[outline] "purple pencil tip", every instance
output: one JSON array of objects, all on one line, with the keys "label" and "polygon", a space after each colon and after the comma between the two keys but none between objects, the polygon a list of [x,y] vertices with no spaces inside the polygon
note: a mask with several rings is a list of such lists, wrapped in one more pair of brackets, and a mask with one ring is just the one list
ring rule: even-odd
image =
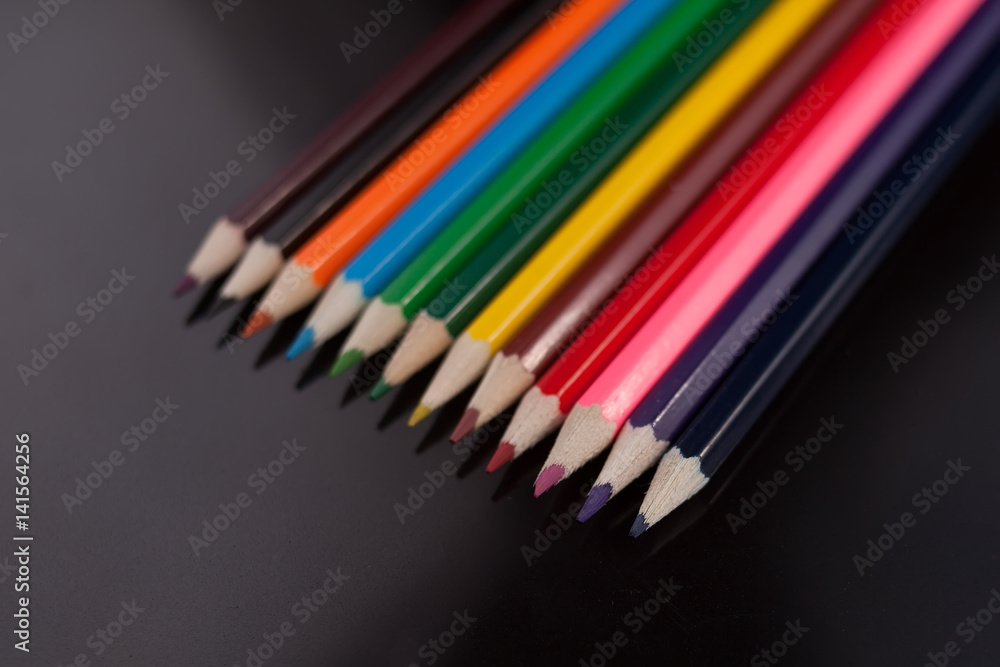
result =
[{"label": "purple pencil tip", "polygon": [[606,504],[612,495],[613,490],[611,485],[607,483],[603,483],[597,485],[592,488],[583,506],[577,516],[577,521],[584,522],[590,518]]}]

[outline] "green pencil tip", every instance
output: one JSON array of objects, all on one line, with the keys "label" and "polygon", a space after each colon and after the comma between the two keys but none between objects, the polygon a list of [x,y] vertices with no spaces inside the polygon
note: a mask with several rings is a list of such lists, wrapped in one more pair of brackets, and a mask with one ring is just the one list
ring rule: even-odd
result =
[{"label": "green pencil tip", "polygon": [[334,377],[338,376],[350,368],[364,360],[364,354],[360,350],[352,348],[341,354],[334,364],[329,374]]},{"label": "green pencil tip", "polygon": [[384,377],[380,377],[370,392],[370,400],[376,400],[392,390],[395,386],[385,381]]}]

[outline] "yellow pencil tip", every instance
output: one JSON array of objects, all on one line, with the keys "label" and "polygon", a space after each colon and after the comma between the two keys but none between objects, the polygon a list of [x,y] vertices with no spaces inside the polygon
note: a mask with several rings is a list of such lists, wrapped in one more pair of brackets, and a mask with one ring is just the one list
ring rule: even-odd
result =
[{"label": "yellow pencil tip", "polygon": [[424,405],[420,403],[416,409],[415,409],[408,422],[408,426],[412,427],[418,424],[431,414],[432,410]]}]

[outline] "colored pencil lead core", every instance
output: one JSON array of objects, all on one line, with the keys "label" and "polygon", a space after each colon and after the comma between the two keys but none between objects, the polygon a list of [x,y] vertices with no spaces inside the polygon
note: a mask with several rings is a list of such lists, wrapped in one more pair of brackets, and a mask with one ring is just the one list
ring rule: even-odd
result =
[{"label": "colored pencil lead core", "polygon": [[358,363],[362,362],[365,357],[363,352],[357,349],[352,348],[347,350],[341,354],[334,364],[329,374],[334,377],[338,376]]},{"label": "colored pencil lead core", "polygon": [[179,297],[189,292],[198,286],[198,280],[189,274],[185,274],[174,290],[174,296]]},{"label": "colored pencil lead core", "polygon": [[451,442],[456,443],[471,433],[476,429],[479,416],[479,411],[474,408],[468,408],[463,415],[450,437]]},{"label": "colored pencil lead core", "polygon": [[307,325],[299,334],[286,353],[286,359],[292,360],[311,349],[314,345],[315,337],[313,328]]},{"label": "colored pencil lead core", "polygon": [[607,483],[602,483],[597,485],[592,488],[583,506],[577,516],[577,520],[581,522],[585,522],[604,506],[612,496],[612,486]]},{"label": "colored pencil lead core", "polygon": [[408,422],[408,426],[412,427],[418,424],[431,414],[432,409],[422,404],[419,404],[412,414]]},{"label": "colored pencil lead core", "polygon": [[392,390],[394,386],[386,381],[383,376],[379,378],[369,394],[370,400],[376,400]]},{"label": "colored pencil lead core", "polygon": [[534,496],[537,498],[562,480],[565,474],[565,470],[562,465],[554,464],[543,469],[536,480],[534,490]]},{"label": "colored pencil lead core", "polygon": [[491,473],[513,460],[515,454],[515,450],[514,446],[507,442],[501,442],[486,468],[487,473]]},{"label": "colored pencil lead core", "polygon": [[643,514],[640,513],[636,518],[630,530],[630,537],[636,538],[645,532],[650,527]]},{"label": "colored pencil lead core", "polygon": [[241,338],[246,339],[252,336],[256,333],[270,326],[273,322],[273,317],[266,313],[258,310],[251,317],[248,323],[245,325],[240,333]]}]

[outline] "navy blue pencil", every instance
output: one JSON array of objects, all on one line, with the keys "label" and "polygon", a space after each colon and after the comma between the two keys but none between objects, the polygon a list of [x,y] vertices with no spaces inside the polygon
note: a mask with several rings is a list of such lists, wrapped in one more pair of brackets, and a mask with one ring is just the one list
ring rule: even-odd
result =
[{"label": "navy blue pencil", "polygon": [[880,181],[954,94],[1000,34],[1000,4],[991,2],[941,55],[775,247],[637,407],[624,426],[578,518],[584,522],[618,492],[655,464],[746,350],[796,302],[793,287],[833,241],[845,218],[870,195],[872,185]]},{"label": "navy blue pencil", "polygon": [[[958,162],[1000,107],[1000,47],[994,48],[956,98],[909,148],[897,167],[859,208],[866,212],[892,191],[897,201],[881,209],[886,212],[865,229],[857,225],[854,212],[840,218],[844,232],[796,288],[797,300],[747,352],[720,384],[674,446],[662,458],[630,534],[637,537],[701,489],[732,452],[779,391],[822,337]],[[976,38],[981,30],[991,34],[985,45],[992,44],[1000,27],[1000,3],[990,2],[956,41],[957,45]],[[914,180],[909,155],[920,155],[933,149],[938,158]],[[952,142],[943,152],[942,141]]]}]

